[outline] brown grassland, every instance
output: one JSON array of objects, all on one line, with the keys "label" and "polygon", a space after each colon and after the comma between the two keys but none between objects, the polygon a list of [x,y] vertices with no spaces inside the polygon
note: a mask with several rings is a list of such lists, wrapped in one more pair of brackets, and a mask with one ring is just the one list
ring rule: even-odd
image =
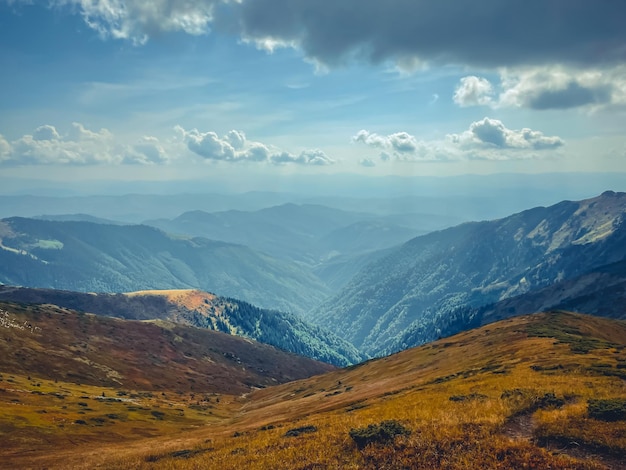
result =
[{"label": "brown grassland", "polygon": [[[566,312],[553,312],[509,319],[381,359],[287,383],[231,394],[199,389],[160,388],[76,383],[69,379],[53,380],[49,375],[22,370],[2,371],[0,386],[0,468],[283,469],[576,469],[626,468],[626,417],[619,414],[622,405],[626,414],[626,323]],[[366,435],[366,427],[387,421],[405,431],[395,436],[374,435],[373,442],[358,446],[350,433]],[[591,415],[589,404],[594,401],[619,407],[613,420]]]}]

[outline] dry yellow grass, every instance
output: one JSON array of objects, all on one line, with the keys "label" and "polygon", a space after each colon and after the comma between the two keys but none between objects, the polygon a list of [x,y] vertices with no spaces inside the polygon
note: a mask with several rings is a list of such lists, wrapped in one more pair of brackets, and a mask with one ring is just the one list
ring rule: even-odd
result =
[{"label": "dry yellow grass", "polygon": [[[148,439],[131,439],[126,435],[96,448],[88,438],[79,449],[45,447],[46,453],[31,457],[14,453],[5,462],[26,466],[44,462],[51,468],[226,469],[375,469],[421,468],[444,469],[493,468],[584,469],[617,468],[626,451],[626,429],[624,421],[604,422],[587,417],[586,401],[597,398],[626,398],[623,372],[626,361],[626,323],[563,313],[507,320],[379,360],[295,382],[259,390],[245,396],[223,398],[210,417],[190,413],[188,399],[179,401],[187,422],[169,418],[144,422],[156,436]],[[352,430],[387,420],[394,420],[412,432],[408,435],[359,449],[348,433]],[[565,443],[575,440],[577,449],[567,449]],[[287,436],[288,430],[302,430],[298,436]],[[166,399],[159,406],[169,406]]]}]

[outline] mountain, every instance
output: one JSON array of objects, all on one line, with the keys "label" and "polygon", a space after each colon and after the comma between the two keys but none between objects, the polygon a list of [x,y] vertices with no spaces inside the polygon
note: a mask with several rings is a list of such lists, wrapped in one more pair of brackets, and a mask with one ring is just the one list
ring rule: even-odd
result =
[{"label": "mountain", "polygon": [[79,221],[97,223],[101,224],[116,225],[127,225],[127,223],[119,222],[109,219],[107,219],[96,217],[88,214],[78,213],[76,214],[57,214],[43,215],[32,217],[34,219],[54,221]]},{"label": "mountain", "polygon": [[[5,468],[91,469],[96,468],[178,469],[209,468],[258,470],[272,468],[292,470],[349,468],[374,469],[420,468],[441,470],[537,468],[559,470],[620,470],[624,468],[626,411],[623,386],[626,375],[626,322],[560,311],[539,313],[501,321],[383,358],[305,378],[234,395],[206,393],[213,384],[201,376],[186,377],[188,365],[200,361],[194,349],[181,363],[165,362],[169,376],[187,384],[190,377],[196,379],[192,393],[175,392],[181,385],[174,379],[156,393],[144,393],[141,388],[104,387],[41,379],[36,372],[55,362],[57,356],[38,355],[40,362],[12,362],[12,373],[0,368],[0,428],[3,432],[0,461]],[[35,331],[21,330],[21,340],[35,346],[47,334],[37,326],[54,333],[50,320],[45,310],[28,319]],[[58,314],[81,335],[82,322],[88,330],[97,317]],[[100,346],[98,335],[92,344],[85,336],[68,350],[68,362],[78,363],[74,350]],[[102,348],[103,358],[90,356],[99,365],[114,354],[114,348]],[[17,333],[0,327],[0,338]],[[29,356],[31,347],[13,352]],[[106,319],[107,328],[122,321]],[[179,334],[178,344],[185,348],[185,338]],[[10,342],[2,339],[0,345],[5,351]],[[25,317],[18,317],[13,323],[20,326]],[[129,353],[140,354],[141,344]]]},{"label": "mountain", "polygon": [[560,281],[541,289],[517,296],[505,299],[495,304],[485,306],[478,309],[475,313],[483,324],[489,323],[513,316],[527,314],[532,312],[553,309],[576,311],[612,318],[626,320],[626,312],[626,259],[612,264],[598,267],[585,274],[566,280]]},{"label": "mountain", "polygon": [[218,332],[162,321],[131,321],[82,313],[50,305],[22,305],[0,301],[0,369],[3,374],[35,375],[41,380],[53,380],[99,386],[151,390],[201,391],[205,393],[223,393],[236,394],[329,371],[331,366],[256,342]]},{"label": "mountain", "polygon": [[[398,218],[377,216],[363,212],[341,210],[314,204],[297,204],[289,203],[255,211],[227,211],[210,213],[202,211],[186,212],[171,220],[165,219],[149,220],[144,222],[170,233],[202,237],[242,244],[276,257],[295,261],[311,266],[318,266],[326,260],[339,255],[355,255],[386,248],[403,242],[429,230],[414,227],[420,223],[417,216],[403,218],[404,223],[410,221],[405,227],[390,221]],[[421,219],[427,219],[438,228],[445,226],[432,221],[423,215]],[[424,227],[429,222],[424,221]]]},{"label": "mountain", "polygon": [[196,290],[143,291],[123,294],[107,294],[81,293],[68,291],[0,286],[0,300],[32,304],[49,304],[78,311],[130,320],[163,320],[185,325],[214,330],[255,340],[297,354],[340,366],[350,365],[366,359],[351,344],[337,337],[329,331],[307,323],[295,315],[256,307],[248,303]]},{"label": "mountain", "polygon": [[241,299],[263,307],[295,312],[302,312],[319,304],[329,293],[329,289],[316,276],[297,264],[279,260],[240,245],[201,238],[174,238],[152,227],[137,225],[120,226],[82,222],[62,222],[30,219],[14,217],[0,221],[0,283],[36,287],[99,292],[119,292],[151,289],[198,288]]},{"label": "mountain", "polygon": [[386,256],[364,267],[343,290],[312,312],[308,318],[318,324],[332,325],[338,335],[350,341],[362,351],[371,355],[393,352],[400,345],[398,341],[407,331],[411,332],[412,341],[401,345],[407,347],[435,339],[445,331],[454,331],[454,323],[471,326],[471,318],[466,317],[466,307],[478,307],[549,286],[554,283],[581,275],[595,268],[624,260],[626,256],[626,194],[608,191],[597,197],[577,202],[565,201],[550,207],[538,207],[499,220],[469,223],[412,239]]}]

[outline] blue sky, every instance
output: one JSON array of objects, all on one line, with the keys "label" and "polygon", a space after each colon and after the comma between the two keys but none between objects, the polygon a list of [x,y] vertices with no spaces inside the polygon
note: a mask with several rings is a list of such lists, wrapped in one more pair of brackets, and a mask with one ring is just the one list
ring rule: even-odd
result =
[{"label": "blue sky", "polygon": [[337,0],[333,3],[313,0],[94,0],[0,1],[0,144],[0,174],[4,178],[170,180],[209,177],[261,179],[295,174],[356,173],[371,175],[438,175],[572,171],[626,171],[626,4],[621,0],[592,1],[542,0],[515,1]]}]

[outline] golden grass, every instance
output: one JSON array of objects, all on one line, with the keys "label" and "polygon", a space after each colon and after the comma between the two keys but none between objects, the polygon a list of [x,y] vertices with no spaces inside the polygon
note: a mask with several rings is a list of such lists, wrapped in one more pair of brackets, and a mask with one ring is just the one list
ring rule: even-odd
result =
[{"label": "golden grass", "polygon": [[[584,333],[607,343],[582,355],[572,352],[572,345],[547,337],[528,337],[528,328],[536,322],[548,321],[546,316],[526,317],[508,320],[386,358],[315,377],[260,390],[244,396],[222,398],[211,417],[193,412],[190,397],[146,398],[143,406],[167,412],[161,421],[140,412],[130,415],[127,423],[106,424],[111,433],[119,433],[120,438],[94,448],[96,426],[81,427],[77,433],[86,439],[81,449],[64,446],[57,452],[50,446],[36,456],[13,453],[6,462],[25,465],[44,462],[51,468],[226,469],[393,469],[406,468],[453,469],[483,468],[594,469],[605,468],[597,453],[615,459],[626,454],[625,422],[606,423],[586,417],[586,404],[588,399],[625,397],[624,380],[617,374],[626,360],[626,323],[563,314],[553,321],[588,330]],[[396,420],[412,432],[389,443],[371,444],[359,451],[348,432],[386,420]],[[32,404],[28,413],[6,412],[0,422],[12,421],[15,430],[17,415],[30,420],[22,429],[45,429],[45,418],[35,417],[38,405]],[[130,441],[133,429],[154,433],[155,437]],[[93,400],[93,414],[101,414],[108,405]],[[312,430],[290,438],[287,431],[303,427]],[[50,390],[71,385],[46,383]],[[577,453],[566,449],[570,441],[575,441]],[[556,442],[560,452],[542,447]],[[523,419],[527,427],[510,432]],[[79,409],[63,410],[74,418]],[[551,405],[559,400],[565,403],[560,408]],[[98,395],[103,389],[90,390],[91,395]],[[175,409],[183,409],[184,415],[176,416]]]}]

